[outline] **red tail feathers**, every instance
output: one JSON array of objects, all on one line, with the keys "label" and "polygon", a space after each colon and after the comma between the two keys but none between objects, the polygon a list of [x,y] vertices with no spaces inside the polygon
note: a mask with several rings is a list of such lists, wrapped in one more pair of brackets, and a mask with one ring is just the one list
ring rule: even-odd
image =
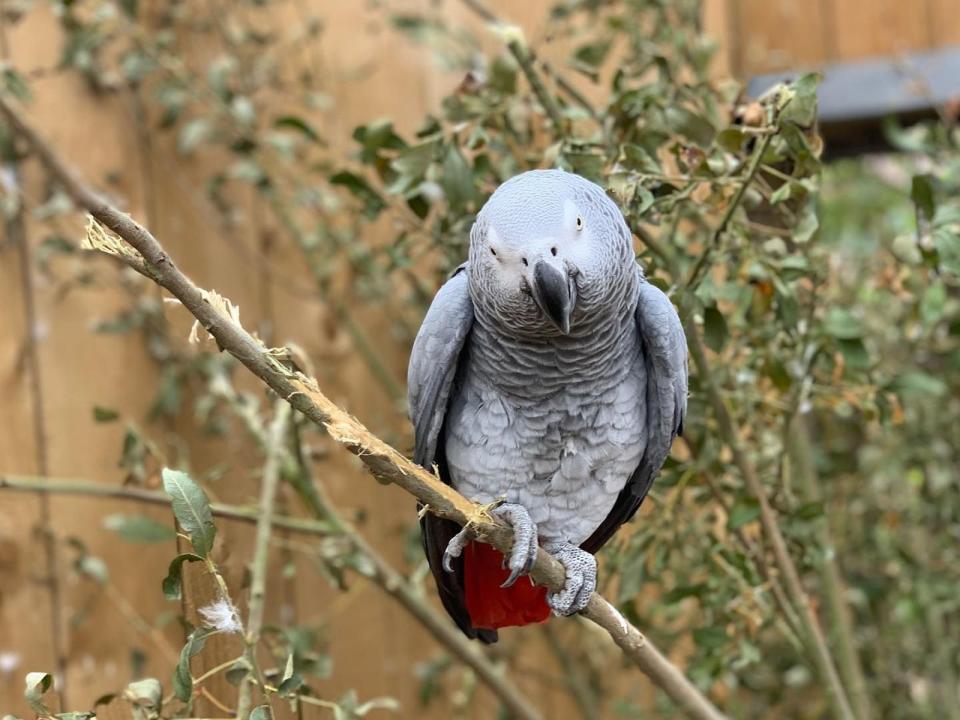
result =
[{"label": "red tail feathers", "polygon": [[464,565],[466,604],[474,628],[490,629],[531,624],[545,621],[550,615],[550,609],[546,602],[546,589],[532,584],[527,578],[520,578],[510,588],[499,588],[509,575],[509,570],[503,567],[504,556],[489,544],[472,542],[465,548]]}]

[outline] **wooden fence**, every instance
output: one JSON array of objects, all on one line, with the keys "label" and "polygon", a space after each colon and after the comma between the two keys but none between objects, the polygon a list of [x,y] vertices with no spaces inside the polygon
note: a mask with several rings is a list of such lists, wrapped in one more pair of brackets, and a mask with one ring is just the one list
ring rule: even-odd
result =
[{"label": "wooden fence", "polygon": [[[376,428],[406,432],[393,409],[385,409],[382,397],[323,304],[288,292],[303,271],[291,252],[270,244],[271,226],[257,215],[254,198],[243,231],[226,237],[199,200],[199,169],[178,161],[168,140],[145,146],[129,103],[121,97],[93,95],[76,75],[49,74],[36,79],[29,115],[90,180],[104,184],[154,230],[184,269],[203,286],[215,288],[240,305],[245,323],[277,342],[294,340],[322,367],[320,380],[336,399]],[[90,420],[93,406],[115,408],[131,421],[143,424],[160,377],[138,336],[92,334],[91,325],[128,305],[129,297],[113,286],[95,283],[63,294],[51,275],[37,267],[40,236],[30,221],[7,224],[0,242],[0,473],[74,477],[115,484],[124,423],[96,424]],[[55,669],[51,593],[45,577],[47,560],[39,527],[51,528],[59,539],[76,537],[108,565],[110,582],[104,590],[78,579],[62,546],[59,554],[60,641],[68,654],[65,680],[72,709],[86,707],[101,694],[126,684],[133,651],[147,654],[146,670],[166,678],[183,638],[175,622],[159,627],[153,621],[172,609],[158,589],[172,548],[120,543],[99,525],[104,514],[132,511],[122,502],[4,493],[0,494],[0,657],[0,712],[28,713],[21,698],[24,672]],[[811,0],[707,0],[704,27],[722,40],[717,75],[749,73],[960,42],[959,0]],[[320,689],[331,696],[355,686],[363,698],[389,694],[402,700],[407,718],[415,716],[417,686],[411,667],[429,660],[439,651],[433,640],[372,586],[357,580],[347,595],[334,592],[299,558],[296,580],[276,570],[270,582],[271,610],[305,623],[326,618],[326,640],[335,663],[333,675]],[[411,130],[456,79],[439,72],[421,50],[389,31],[371,35],[358,31],[371,23],[369,3],[308,0],[324,15],[326,28],[319,46],[335,109],[317,119],[336,152],[348,151],[352,126],[389,114],[403,130]],[[344,507],[365,511],[364,530],[389,559],[399,563],[414,503],[397,489],[376,486],[346,455],[334,451],[323,467],[334,497]],[[2,31],[8,58],[23,72],[56,66],[62,36],[49,7],[38,2],[23,22]],[[208,469],[229,463],[229,473],[212,485],[219,500],[246,503],[254,499],[256,483],[242,471],[244,457],[254,457],[236,433],[225,440],[191,439],[189,450],[194,466]],[[490,2],[502,16],[522,25],[530,38],[540,37],[549,0],[518,3]],[[224,521],[230,556],[223,558],[229,582],[239,584],[253,533]],[[566,696],[532,681],[519,680],[548,717],[565,717]],[[238,646],[223,640],[201,655],[200,672],[237,652]],[[103,264],[71,261],[54,267],[53,277],[81,271],[110,272]],[[540,636],[533,631],[521,665],[532,667],[546,658]],[[43,197],[42,177],[28,164],[23,182],[26,199]],[[481,691],[470,717],[492,717],[492,700]],[[405,356],[385,356],[388,370],[402,383]],[[473,21],[460,3],[446,0],[446,11],[464,22]],[[191,438],[200,434],[186,421],[169,429]],[[174,326],[187,333],[188,321],[171,309]],[[450,717],[451,707],[441,704],[429,717]],[[163,509],[142,508],[143,512],[167,522]],[[114,703],[102,715],[123,716],[124,708]],[[376,330],[378,317],[371,312],[360,320]],[[644,679],[629,673],[623,683],[644,686]],[[359,81],[357,69],[370,69]]]}]

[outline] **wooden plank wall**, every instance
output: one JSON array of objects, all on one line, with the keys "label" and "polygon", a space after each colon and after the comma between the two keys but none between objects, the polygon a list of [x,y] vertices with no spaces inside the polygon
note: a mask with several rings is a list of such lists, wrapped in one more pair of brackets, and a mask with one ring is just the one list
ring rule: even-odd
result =
[{"label": "wooden plank wall", "polygon": [[[88,178],[108,187],[134,216],[146,220],[192,278],[233,298],[243,309],[243,321],[276,343],[292,340],[304,348],[321,368],[321,382],[347,407],[376,428],[407,432],[332,323],[324,305],[288,292],[291,281],[310,285],[291,250],[272,245],[273,230],[252,198],[244,205],[250,221],[227,237],[202,199],[201,169],[179,159],[167,140],[144,146],[127,99],[92,95],[79,78],[52,74],[37,79],[30,116]],[[0,472],[77,477],[115,483],[122,425],[93,425],[90,412],[94,405],[116,408],[129,420],[144,424],[158,374],[138,337],[92,334],[91,323],[124,307],[129,298],[107,283],[61,296],[56,282],[34,265],[41,235],[27,217],[24,241],[9,224],[0,240]],[[101,516],[132,509],[117,502],[54,498],[49,501],[50,522],[58,538],[77,537],[108,563],[112,583],[105,597],[69,569],[70,556],[60,549],[62,642],[69,655],[66,677],[72,710],[125,683],[132,649],[148,652],[147,670],[165,677],[182,636],[173,624],[149,635],[135,633],[131,610],[150,621],[169,609],[157,587],[173,548],[123,545],[98,525]],[[925,0],[909,3],[886,0],[706,0],[705,27],[722,40],[717,75],[737,75],[960,42],[960,0]],[[337,153],[351,150],[350,130],[361,122],[389,114],[405,132],[411,130],[458,79],[440,73],[424,53],[376,22],[368,3],[308,0],[324,16],[326,29],[319,49],[334,109],[316,118]],[[325,617],[335,673],[320,689],[333,697],[354,686],[364,698],[388,694],[400,698],[410,718],[417,706],[412,667],[436,655],[435,643],[373,588],[359,582],[347,597],[333,592],[300,560],[295,582],[275,573],[270,588],[284,598],[270,607],[305,622]],[[0,494],[0,653],[16,652],[19,663],[10,673],[0,673],[0,712],[27,713],[21,698],[24,672],[54,669],[50,593],[43,583],[44,557],[37,530],[43,507],[39,497]],[[335,451],[324,468],[334,496],[344,507],[364,510],[366,533],[397,564],[413,503],[402,492],[373,484],[350,459]],[[8,31],[8,56],[21,71],[56,66],[61,37],[48,5],[37,3],[27,20]],[[237,435],[226,441],[191,440],[191,462],[202,470],[229,462],[227,472],[212,490],[223,501],[248,502],[255,496],[255,483],[242,468],[249,451]],[[503,16],[523,26],[529,38],[541,40],[548,0],[521,3],[499,0],[488,3]],[[252,537],[247,529],[220,523],[231,555],[223,558],[229,582],[239,584]],[[537,683],[522,682],[548,717],[563,717],[567,698]],[[32,204],[43,196],[42,177],[27,164],[23,191]],[[204,653],[199,670],[214,665],[239,649],[227,641]],[[531,667],[545,656],[534,633],[524,661]],[[482,691],[470,717],[491,717],[491,701]],[[444,10],[459,21],[472,22],[462,4],[447,0]],[[400,353],[384,358],[401,383],[405,357]],[[186,333],[188,322],[170,310],[173,325]],[[450,706],[441,706],[425,717],[450,717]],[[78,270],[73,263],[54,268],[59,277]],[[432,0],[408,0],[406,7],[425,9]],[[375,313],[359,318],[377,330]],[[100,274],[113,271],[102,264],[86,268]],[[546,55],[562,55],[562,47],[548,47]],[[163,510],[145,510],[164,521]],[[298,22],[295,14],[275,22]],[[640,684],[632,673],[623,682]],[[277,270],[294,274],[278,280]],[[83,611],[83,622],[70,621]]]},{"label": "wooden plank wall", "polygon": [[955,0],[918,0],[914,2],[889,0],[706,0],[706,24],[708,29],[722,39],[721,63],[738,77],[802,67],[814,67],[827,62],[897,54],[960,44],[960,4]]}]

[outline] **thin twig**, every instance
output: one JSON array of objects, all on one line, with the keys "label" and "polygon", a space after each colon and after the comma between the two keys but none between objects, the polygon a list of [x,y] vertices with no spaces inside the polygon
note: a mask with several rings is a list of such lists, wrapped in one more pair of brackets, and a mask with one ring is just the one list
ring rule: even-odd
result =
[{"label": "thin twig", "polygon": [[542,631],[548,646],[562,668],[566,687],[569,689],[577,705],[583,720],[595,720],[602,716],[602,705],[590,684],[588,679],[570,655],[557,635],[554,626],[548,623],[542,626]]},{"label": "thin twig", "polygon": [[[819,569],[837,649],[839,669],[850,691],[850,699],[858,720],[868,720],[872,713],[863,670],[853,636],[853,623],[849,606],[846,599],[845,585],[837,560],[828,520],[825,516],[818,521],[816,531],[819,545],[825,552]],[[806,417],[803,413],[795,415],[788,431],[788,445],[791,464],[806,502],[822,502],[817,473],[812,460],[812,449]]]},{"label": "thin twig", "polygon": [[[18,202],[16,211],[5,220],[5,231],[19,257],[24,313],[25,331],[23,340],[31,403],[36,467],[38,472],[45,475],[48,471],[48,453],[44,390],[41,374],[41,366],[37,338],[39,322],[36,306],[33,259],[24,216],[23,202]],[[64,610],[59,571],[59,558],[49,497],[41,494],[39,501],[39,526],[46,567],[43,582],[49,592],[51,645],[54,656],[54,665],[60,678],[55,688],[61,708],[68,708],[67,638],[63,614]],[[7,162],[5,167],[12,175],[14,186],[19,190],[21,182],[19,162]]]},{"label": "thin twig", "polygon": [[255,539],[255,546],[251,570],[251,585],[248,609],[248,619],[245,638],[246,648],[245,654],[251,669],[250,675],[245,677],[239,688],[237,720],[247,720],[251,707],[252,686],[254,682],[260,687],[262,695],[267,698],[264,683],[257,660],[256,653],[263,621],[266,592],[267,572],[276,493],[280,477],[280,466],[290,412],[290,405],[277,400],[274,420],[270,428],[267,449],[267,454],[262,476],[259,506],[260,510]]},{"label": "thin twig", "polygon": [[[49,173],[60,182],[76,203],[141,254],[148,266],[150,278],[170,291],[216,340],[219,347],[231,354],[278,394],[356,456],[381,481],[393,483],[419,499],[433,513],[463,525],[470,523],[481,537],[502,552],[509,552],[514,537],[511,528],[494,518],[376,436],[320,392],[314,380],[281,365],[268,350],[237,323],[206,301],[207,295],[178,269],[168,254],[148,230],[112,206],[83,183],[4,95],[0,95],[0,109],[16,132],[28,142]],[[628,658],[692,717],[714,720],[724,715],[636,628],[606,600],[594,592],[582,615],[604,628]],[[565,575],[562,564],[541,549],[531,573],[534,582],[557,591],[564,586]]]},{"label": "thin twig", "polygon": [[[827,695],[835,716],[844,720],[854,720],[855,718],[819,622],[801,582],[798,570],[789,552],[778,521],[776,512],[771,505],[766,491],[753,465],[744,452],[730,412],[714,379],[701,332],[695,322],[689,322],[685,327],[689,351],[694,361],[700,382],[714,411],[721,436],[732,452],[734,463],[740,471],[749,492],[759,503],[761,526],[773,552],[775,564],[782,577],[790,603],[796,610],[805,635],[803,639],[809,648],[818,671],[827,688]],[[667,255],[667,268],[671,277],[676,280],[682,276],[676,257]],[[686,315],[692,315],[694,308],[692,293],[686,292],[681,295],[681,308]],[[753,177],[766,148],[757,151],[747,176]],[[719,235],[733,213],[729,208],[721,225],[714,232],[714,243],[719,241]],[[733,200],[738,203],[749,183],[745,182]],[[688,280],[688,288],[697,275],[696,267]],[[705,263],[709,253],[709,246],[699,259]]]},{"label": "thin twig", "polygon": [[[47,494],[56,494],[98,497],[132,501],[170,507],[170,497],[161,492],[76,479],[13,475],[0,475],[0,490],[25,491]],[[322,537],[334,536],[337,532],[330,523],[311,519],[274,515],[272,524],[294,532]],[[259,515],[259,509],[219,503],[211,503],[212,515],[251,524],[255,524]]]},{"label": "thin twig", "polygon": [[749,492],[759,503],[761,525],[773,551],[775,561],[793,605],[797,608],[820,675],[827,687],[827,695],[836,716],[845,720],[854,720],[854,716],[820,625],[801,582],[797,568],[790,555],[778,521],[776,512],[770,504],[766,491],[754,467],[742,449],[733,420],[714,379],[700,332],[695,323],[689,323],[687,329],[688,346],[697,368],[701,384],[714,411],[721,435],[732,452],[734,462],[740,471]]},{"label": "thin twig", "polygon": [[754,152],[749,164],[746,174],[737,189],[720,222],[715,229],[709,242],[697,260],[688,277],[685,284],[686,288],[693,289],[700,281],[703,273],[706,269],[711,255],[719,245],[722,236],[740,205],[745,195],[747,189],[752,183],[762,163],[763,158],[774,136],[772,133],[764,135]]},{"label": "thin twig", "polygon": [[[565,134],[561,113],[554,97],[546,88],[536,70],[535,63],[536,58],[532,50],[521,37],[509,37],[506,43],[507,48],[516,60],[535,94],[551,121],[557,134],[562,138]],[[463,4],[488,23],[501,26],[505,25],[495,15],[478,0],[463,0]]]}]

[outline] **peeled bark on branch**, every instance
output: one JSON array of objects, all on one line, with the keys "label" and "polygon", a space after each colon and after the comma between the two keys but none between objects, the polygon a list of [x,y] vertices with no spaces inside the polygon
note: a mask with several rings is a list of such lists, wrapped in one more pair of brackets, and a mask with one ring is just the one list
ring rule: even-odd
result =
[{"label": "peeled bark on branch", "polygon": [[[230,353],[281,397],[316,424],[326,429],[330,436],[359,458],[378,480],[398,485],[428,507],[429,511],[463,525],[470,524],[477,536],[503,552],[509,552],[514,534],[508,526],[494,519],[484,508],[468,500],[369,431],[363,424],[337,406],[320,391],[313,379],[284,367],[272,352],[208,300],[208,295],[184,275],[150,232],[89,188],[22,116],[22,112],[0,94],[0,110],[18,135],[27,142],[50,174],[61,183],[71,199],[141,255],[144,275],[172,293],[216,341],[221,349]],[[625,656],[671,697],[690,717],[714,720],[725,717],[638,629],[631,625],[615,607],[595,592],[582,614],[606,630]],[[538,584],[558,591],[564,584],[563,565],[541,549],[530,576]]]}]

